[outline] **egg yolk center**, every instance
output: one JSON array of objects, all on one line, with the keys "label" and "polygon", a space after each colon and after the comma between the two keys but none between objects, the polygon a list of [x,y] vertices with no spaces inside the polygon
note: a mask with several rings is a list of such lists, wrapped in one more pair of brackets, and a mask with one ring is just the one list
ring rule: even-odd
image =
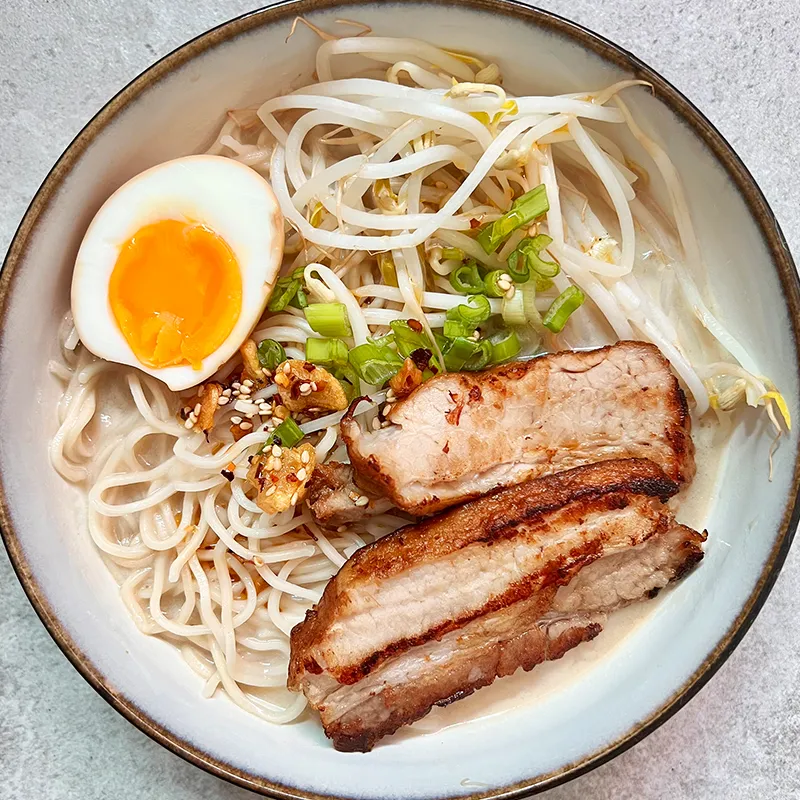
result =
[{"label": "egg yolk center", "polygon": [[110,279],[109,300],[116,322],[136,357],[142,364],[152,368],[189,364],[195,369],[201,369],[203,360],[221,346],[234,328],[241,312],[242,298],[242,278],[236,257],[224,239],[211,230],[197,223],[174,220],[164,220],[141,227],[121,248]]}]

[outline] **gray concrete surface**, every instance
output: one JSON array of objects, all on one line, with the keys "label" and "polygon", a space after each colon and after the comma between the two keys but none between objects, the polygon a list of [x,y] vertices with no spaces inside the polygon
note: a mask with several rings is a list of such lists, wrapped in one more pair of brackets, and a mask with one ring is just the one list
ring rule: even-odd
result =
[{"label": "gray concrete surface", "polygon": [[[189,38],[256,5],[258,0],[46,0],[0,0],[0,252],[4,252],[29,200],[59,154],[89,117],[119,88],[156,59]],[[591,27],[642,57],[694,100],[736,148],[764,190],[796,255],[800,252],[800,216],[796,172],[800,154],[800,94],[797,90],[800,5],[782,0],[552,0],[541,5]],[[696,699],[644,742],[595,772],[547,794],[547,800],[638,800],[800,798],[800,646],[796,599],[800,594],[800,551],[795,548],[764,610],[739,649]],[[3,551],[0,557],[0,797],[4,800],[129,800],[133,798],[246,800],[250,795],[196,769],[155,744],[108,707],[73,670],[50,639],[22,593]]]}]

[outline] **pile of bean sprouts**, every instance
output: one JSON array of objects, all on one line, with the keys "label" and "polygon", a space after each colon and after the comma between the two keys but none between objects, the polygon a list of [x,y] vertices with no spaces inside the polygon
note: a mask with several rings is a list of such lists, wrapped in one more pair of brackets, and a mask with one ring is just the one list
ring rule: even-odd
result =
[{"label": "pile of bean sprouts", "polygon": [[[430,335],[443,327],[446,311],[464,301],[447,279],[459,262],[442,256],[456,248],[488,268],[499,269],[526,231],[518,231],[495,253],[487,256],[470,231],[499,217],[517,196],[544,183],[550,211],[528,231],[552,237],[548,255],[562,267],[551,288],[536,299],[543,309],[564,289],[576,284],[588,298],[560,334],[530,334],[527,354],[634,339],[652,342],[667,356],[687,390],[697,417],[713,408],[720,416],[741,402],[764,407],[777,428],[782,399],[737,340],[710,311],[691,275],[703,273],[702,259],[678,173],[664,150],[640,128],[620,95],[647,90],[628,80],[598,91],[554,96],[514,96],[503,87],[499,66],[421,41],[363,35],[339,39],[320,32],[325,40],[316,55],[317,82],[253,108],[232,110],[209,152],[245,162],[270,180],[288,226],[283,274],[303,267],[310,300],[346,304],[354,346],[387,332],[391,320],[417,318]],[[269,421],[255,416],[253,432],[234,442],[229,430],[230,406],[220,410],[210,438],[186,428],[176,414],[186,400],[142,372],[96,359],[81,346],[68,317],[62,335],[62,358],[50,368],[65,384],[50,458],[63,477],[87,489],[87,530],[121,586],[121,595],[139,629],[173,643],[204,682],[205,697],[221,689],[239,706],[273,723],[289,722],[302,713],[306,700],[285,690],[290,632],[351,553],[409,521],[394,510],[332,532],[319,529],[306,506],[270,516],[261,512],[245,479],[249,459],[269,437]],[[313,333],[299,308],[264,315],[252,338],[279,340],[290,358],[304,358],[305,342]],[[348,460],[338,437],[339,413],[302,424],[320,460]],[[614,141],[614,128],[627,128],[652,160],[645,166],[632,162]],[[671,206],[661,210],[646,190],[651,174],[664,180]],[[397,285],[384,282],[379,258],[391,252]],[[368,417],[384,395],[367,386],[374,402],[358,407]],[[221,380],[239,365],[233,360],[216,377]],[[275,394],[274,384],[256,393],[263,400]],[[232,483],[220,473],[234,463]],[[499,315],[501,300],[492,299],[492,312]]]}]

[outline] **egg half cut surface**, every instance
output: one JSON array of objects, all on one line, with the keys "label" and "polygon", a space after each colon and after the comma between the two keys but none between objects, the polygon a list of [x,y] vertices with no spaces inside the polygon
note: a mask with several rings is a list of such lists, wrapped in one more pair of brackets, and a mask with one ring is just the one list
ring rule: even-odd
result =
[{"label": "egg half cut surface", "polygon": [[81,341],[94,354],[106,360],[134,366],[164,382],[176,392],[197,385],[216,372],[236,352],[260,318],[275,283],[283,255],[284,235],[283,218],[270,185],[258,173],[238,162],[220,156],[188,156],[158,165],[129,180],[106,201],[89,227],[77,255],[71,291],[72,314]]}]

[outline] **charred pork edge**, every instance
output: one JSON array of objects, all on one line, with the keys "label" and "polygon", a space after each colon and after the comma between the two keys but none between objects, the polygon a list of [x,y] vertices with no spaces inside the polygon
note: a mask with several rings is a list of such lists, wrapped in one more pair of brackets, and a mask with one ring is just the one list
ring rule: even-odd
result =
[{"label": "charred pork edge", "polygon": [[[545,638],[545,648],[543,652],[539,651],[525,658],[523,654],[514,670],[490,676],[484,671],[477,681],[435,701],[411,714],[400,717],[391,717],[380,725],[368,730],[364,729],[357,733],[347,733],[348,723],[338,724],[339,719],[324,728],[326,735],[333,741],[335,749],[346,752],[369,752],[379,739],[392,734],[404,726],[422,718],[430,712],[434,706],[444,706],[470,695],[479,689],[492,684],[497,678],[512,674],[519,668],[529,671],[539,664],[559,659],[576,646],[593,639],[602,631],[602,626],[593,618],[605,612],[584,612],[579,610],[570,615],[576,624],[564,631],[551,641]],[[683,551],[683,556],[668,584],[676,583],[690,573],[703,559],[702,543],[706,541],[707,531],[698,532],[686,526],[678,525],[685,537],[677,547]],[[662,589],[655,588],[637,598],[618,607],[653,599]],[[517,634],[516,638],[526,635],[528,631]],[[613,608],[604,613],[613,613]]]},{"label": "charred pork edge", "polygon": [[[506,489],[418,524],[407,526],[357,551],[325,588],[322,599],[290,633],[291,651],[289,670],[289,689],[298,690],[302,673],[322,674],[323,670],[314,657],[303,652],[321,638],[337,614],[336,607],[340,583],[361,569],[387,578],[380,564],[369,564],[371,554],[387,550],[395,540],[406,548],[409,535],[419,539],[425,537],[428,531],[459,517],[466,517],[468,526],[471,514],[481,514],[480,506],[500,503],[507,506],[510,517],[505,520],[498,519],[484,536],[442,552],[433,547],[426,561],[435,561],[473,543],[514,535],[514,526],[565,508],[576,503],[603,501],[612,508],[620,503],[627,504],[628,500],[618,495],[631,495],[657,498],[663,502],[678,491],[678,486],[667,478],[656,464],[643,459],[629,459],[585,466]],[[510,586],[494,603],[432,631],[395,641],[356,664],[337,670],[334,677],[342,683],[355,683],[388,658],[417,645],[420,641],[462,626],[481,614],[526,598],[535,591],[532,580]],[[540,502],[526,508],[521,516],[513,515],[514,503],[504,503],[505,498],[524,498],[531,490],[547,496],[551,485],[563,490],[561,495],[549,503]],[[620,472],[626,469],[630,478],[603,484],[580,484],[581,478]],[[588,551],[572,559],[570,574],[597,558],[597,554]],[[402,563],[402,558],[392,558],[395,568]],[[667,525],[666,516],[659,525]],[[657,526],[650,534],[659,532]]]}]

